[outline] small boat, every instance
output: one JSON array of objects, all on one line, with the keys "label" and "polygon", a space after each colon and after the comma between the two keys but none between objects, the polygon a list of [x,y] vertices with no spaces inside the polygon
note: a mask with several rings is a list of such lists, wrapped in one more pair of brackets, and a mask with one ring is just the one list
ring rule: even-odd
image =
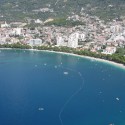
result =
[{"label": "small boat", "polygon": [[39,111],[43,111],[45,109],[43,108],[38,108]]},{"label": "small boat", "polygon": [[64,75],[68,75],[69,73],[68,72],[64,72]]},{"label": "small boat", "polygon": [[116,100],[119,101],[120,100],[117,96]]}]

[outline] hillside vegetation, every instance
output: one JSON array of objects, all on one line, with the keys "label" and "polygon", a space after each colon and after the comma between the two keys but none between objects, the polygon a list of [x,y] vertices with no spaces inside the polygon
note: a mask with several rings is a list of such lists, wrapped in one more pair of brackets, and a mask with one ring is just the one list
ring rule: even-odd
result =
[{"label": "hillside vegetation", "polygon": [[[107,20],[117,18],[119,19],[124,17],[122,16],[125,16],[125,0],[0,0],[0,20],[7,20],[11,21],[15,20],[19,21],[20,20],[25,20],[26,18],[30,18],[35,19],[39,18],[43,20],[44,20],[51,17],[52,18],[60,18],[69,16],[72,14],[80,14],[82,8],[82,11],[91,15],[95,15],[101,18],[102,19]],[[39,10],[44,8],[48,8],[53,10],[54,11],[49,11],[43,12]]]}]

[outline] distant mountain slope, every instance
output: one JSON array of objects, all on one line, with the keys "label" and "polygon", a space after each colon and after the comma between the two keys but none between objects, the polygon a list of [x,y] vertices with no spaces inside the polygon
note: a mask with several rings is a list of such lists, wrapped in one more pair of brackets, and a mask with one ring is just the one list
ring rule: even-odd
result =
[{"label": "distant mountain slope", "polygon": [[[81,9],[85,12],[91,15],[95,15],[105,20],[116,18],[120,18],[121,16],[125,16],[125,0],[0,0],[0,20],[22,20],[26,18],[40,18],[44,20],[50,17],[62,17],[70,15],[73,13],[78,14],[80,13]],[[46,10],[45,11],[45,12],[42,11]],[[47,9],[48,7],[48,11]]]}]

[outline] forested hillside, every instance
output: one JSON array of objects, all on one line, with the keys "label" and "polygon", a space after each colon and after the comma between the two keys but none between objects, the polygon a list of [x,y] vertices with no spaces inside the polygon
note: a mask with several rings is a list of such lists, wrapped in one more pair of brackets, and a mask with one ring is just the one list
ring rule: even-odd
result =
[{"label": "forested hillside", "polygon": [[27,18],[31,18],[35,19],[39,18],[43,20],[48,19],[46,18],[61,17],[66,17],[72,14],[80,14],[81,10],[86,13],[90,14],[91,15],[95,15],[101,18],[102,19],[107,20],[117,18],[123,18],[124,15],[125,17],[125,0],[0,0],[0,20],[11,20],[9,21],[18,20],[24,20]]}]

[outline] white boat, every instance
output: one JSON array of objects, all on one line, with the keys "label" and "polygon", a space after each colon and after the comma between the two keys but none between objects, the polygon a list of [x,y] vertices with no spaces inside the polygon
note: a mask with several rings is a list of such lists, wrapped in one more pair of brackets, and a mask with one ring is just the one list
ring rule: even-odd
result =
[{"label": "white boat", "polygon": [[43,108],[38,108],[39,111],[43,111],[45,109]]},{"label": "white boat", "polygon": [[64,75],[68,75],[69,73],[68,72],[64,72]]}]

